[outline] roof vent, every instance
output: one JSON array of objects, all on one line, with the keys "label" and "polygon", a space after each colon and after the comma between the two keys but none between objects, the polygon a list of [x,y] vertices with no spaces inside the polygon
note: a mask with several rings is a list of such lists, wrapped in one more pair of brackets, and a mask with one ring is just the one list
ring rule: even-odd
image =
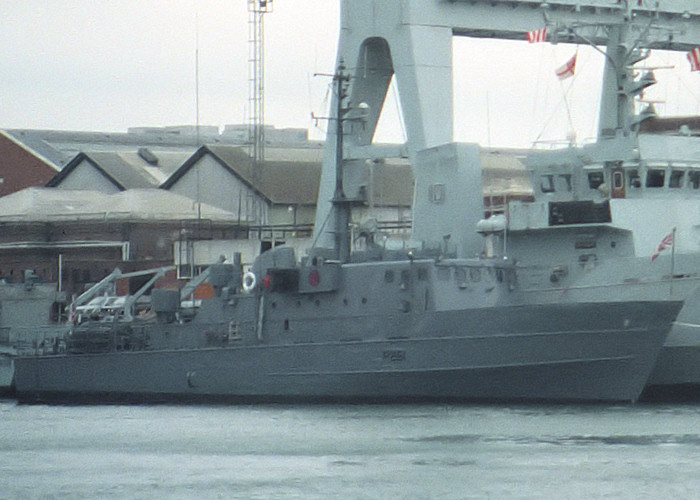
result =
[{"label": "roof vent", "polygon": [[138,155],[150,165],[158,165],[159,160],[157,156],[147,148],[143,147],[138,149]]}]

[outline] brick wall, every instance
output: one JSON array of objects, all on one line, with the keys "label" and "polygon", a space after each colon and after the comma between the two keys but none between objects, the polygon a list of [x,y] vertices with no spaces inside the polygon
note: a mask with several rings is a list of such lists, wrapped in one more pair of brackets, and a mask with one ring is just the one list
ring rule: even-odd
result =
[{"label": "brick wall", "polygon": [[2,133],[0,133],[0,180],[0,196],[4,196],[29,187],[43,186],[59,172],[54,167],[48,164]]}]

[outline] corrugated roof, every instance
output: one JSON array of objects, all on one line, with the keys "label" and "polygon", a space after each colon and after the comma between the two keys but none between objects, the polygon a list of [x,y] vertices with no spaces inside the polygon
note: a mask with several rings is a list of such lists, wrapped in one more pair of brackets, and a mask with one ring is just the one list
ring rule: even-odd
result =
[{"label": "corrugated roof", "polygon": [[86,152],[85,156],[93,162],[110,177],[115,180],[123,189],[155,188],[159,186],[160,182],[152,175],[143,168],[143,165],[137,164],[127,161],[121,154],[112,152]]},{"label": "corrugated roof", "polygon": [[48,188],[40,188],[32,187],[0,198],[0,221],[39,221],[82,220],[89,221],[112,220],[191,220],[201,218],[219,222],[239,222],[239,216],[206,204],[201,204],[201,208],[191,199],[171,192],[158,189],[132,189],[112,194],[106,194],[102,192],[82,190],[78,191]]},{"label": "corrugated roof", "polygon": [[17,130],[4,130],[5,134],[39,157],[45,159],[59,170],[68,160],[65,154],[50,145],[39,136],[31,134],[27,131]]},{"label": "corrugated roof", "polygon": [[183,153],[167,153],[161,152],[153,153],[158,160],[157,166],[150,164],[137,152],[87,152],[86,155],[96,163],[107,173],[121,184],[125,189],[158,187],[191,155]]},{"label": "corrugated roof", "polygon": [[[313,205],[317,202],[321,171],[323,151],[319,151],[314,162],[298,161],[300,156],[311,159],[312,155],[297,155],[298,149],[279,149],[278,154],[288,150],[290,154],[286,160],[274,161],[266,160],[260,169],[259,182],[255,183],[250,158],[242,148],[217,145],[210,145],[207,149],[247,182],[255,187],[270,201],[277,204],[302,204]],[[373,175],[375,182],[373,191],[374,197],[373,203],[377,205],[410,205],[413,197],[413,178],[410,166],[406,161],[394,163],[379,162],[373,165]],[[269,150],[266,150],[267,159]]]},{"label": "corrugated roof", "polygon": [[138,152],[117,152],[113,151],[107,152],[101,151],[80,153],[53,178],[47,184],[48,188],[59,186],[82,162],[87,161],[100,171],[118,187],[122,190],[138,188],[157,188],[191,156],[189,153],[179,152],[153,152],[148,149],[148,157],[157,159],[157,164],[150,163]]},{"label": "corrugated roof", "polygon": [[211,145],[206,148],[245,181],[273,203],[280,204],[314,204],[317,198],[321,167],[320,161],[312,162],[299,161],[292,159],[285,161],[265,161],[261,167],[257,181],[253,171],[253,164],[250,157],[244,149],[238,147],[215,145]]},{"label": "corrugated roof", "polygon": [[[266,149],[266,159],[256,179],[252,171],[252,162],[245,148],[221,145],[208,145],[203,147],[161,186],[166,189],[171,186],[205,154],[212,154],[227,168],[267,199],[276,204],[315,204],[318,196],[323,150],[315,151],[313,155],[295,148],[276,148],[276,157],[286,159],[277,161],[269,161],[271,149]],[[390,158],[372,163],[373,190],[373,204],[388,206],[411,206],[413,197],[414,182],[410,162],[403,158]],[[531,194],[529,174],[519,158],[510,153],[485,150],[481,156],[483,171],[484,190],[486,194],[506,192],[516,194]],[[299,161],[299,158],[313,158],[317,158],[314,162]]]},{"label": "corrugated roof", "polygon": [[147,147],[157,153],[169,151],[191,155],[197,148],[195,137],[187,135],[183,137],[178,135],[166,134],[159,135],[100,132],[68,131],[62,130],[16,129],[6,129],[5,132],[32,150],[46,158],[60,168],[66,166],[78,154],[85,151],[128,152],[134,152],[140,147]]}]

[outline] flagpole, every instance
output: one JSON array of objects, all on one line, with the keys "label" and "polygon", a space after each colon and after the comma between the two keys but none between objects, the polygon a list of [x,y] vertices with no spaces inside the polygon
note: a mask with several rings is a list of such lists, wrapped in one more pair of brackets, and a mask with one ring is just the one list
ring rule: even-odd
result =
[{"label": "flagpole", "polygon": [[676,227],[674,226],[672,230],[672,244],[671,265],[671,275],[673,278],[674,270],[675,253],[676,243]]},{"label": "flagpole", "polygon": [[674,271],[675,259],[676,237],[676,227],[674,226],[672,230],[672,243],[671,247],[672,251],[671,256],[671,269],[670,276],[671,280],[670,285],[670,295],[673,296],[673,287]]}]

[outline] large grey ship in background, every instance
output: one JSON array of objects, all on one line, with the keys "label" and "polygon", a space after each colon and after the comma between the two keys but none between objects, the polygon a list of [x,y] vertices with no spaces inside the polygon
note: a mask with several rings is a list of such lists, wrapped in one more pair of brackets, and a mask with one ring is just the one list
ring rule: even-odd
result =
[{"label": "large grey ship in background", "polygon": [[[597,137],[595,143],[552,151],[534,151],[526,161],[537,203],[527,204],[513,202],[509,205],[510,229],[537,228],[558,224],[573,214],[563,205],[577,203],[581,206],[596,207],[595,211],[580,211],[575,215],[581,223],[607,220],[614,226],[633,232],[634,256],[647,258],[630,275],[662,274],[667,287],[677,293],[685,294],[696,289],[700,271],[700,240],[698,236],[698,215],[700,208],[699,120],[696,116],[658,117],[653,103],[644,103],[644,93],[656,83],[655,68],[646,62],[652,50],[661,49],[687,52],[689,63],[685,70],[698,69],[700,37],[700,19],[697,2],[671,3],[670,2],[621,2],[618,12],[610,15],[619,17],[618,22],[604,23],[596,22],[607,16],[602,9],[604,2],[592,2],[588,9],[582,6],[581,17],[571,15],[564,6],[557,5],[546,13],[548,40],[606,46]],[[699,398],[700,394],[700,309],[697,294],[689,296],[662,350],[644,396],[655,399]],[[597,259],[596,251],[580,256],[590,266],[590,258]],[[630,262],[622,261],[615,266],[630,267]],[[537,214],[549,214],[549,221]]]},{"label": "large grey ship in background", "polygon": [[[527,215],[518,227],[501,215],[484,216],[479,147],[451,142],[451,97],[445,86],[451,73],[447,40],[454,32],[483,36],[492,22],[497,36],[523,36],[543,15],[528,2],[387,2],[342,1],[341,35],[316,227],[317,245],[300,260],[291,248],[277,247],[261,255],[246,274],[239,262],[212,264],[204,276],[214,288],[214,297],[200,301],[187,300],[198,281],[182,290],[152,290],[149,311],[136,311],[138,300],[129,300],[75,326],[58,353],[17,358],[15,384],[20,400],[78,399],[387,400],[448,400],[633,401],[639,397],[688,289],[670,287],[662,272],[638,273],[647,258],[636,256],[633,230],[612,224],[598,204],[563,200],[556,205],[532,204],[532,215],[546,209],[543,227],[530,227]],[[395,73],[400,86],[410,153],[415,172],[413,242],[394,251],[382,245],[380,235],[370,229],[352,240],[349,228],[351,208],[366,201],[362,170],[374,153],[371,141],[389,81]],[[606,6],[617,20],[628,6]],[[529,20],[511,10],[515,4],[528,8]],[[504,8],[509,16],[490,15]]]}]

